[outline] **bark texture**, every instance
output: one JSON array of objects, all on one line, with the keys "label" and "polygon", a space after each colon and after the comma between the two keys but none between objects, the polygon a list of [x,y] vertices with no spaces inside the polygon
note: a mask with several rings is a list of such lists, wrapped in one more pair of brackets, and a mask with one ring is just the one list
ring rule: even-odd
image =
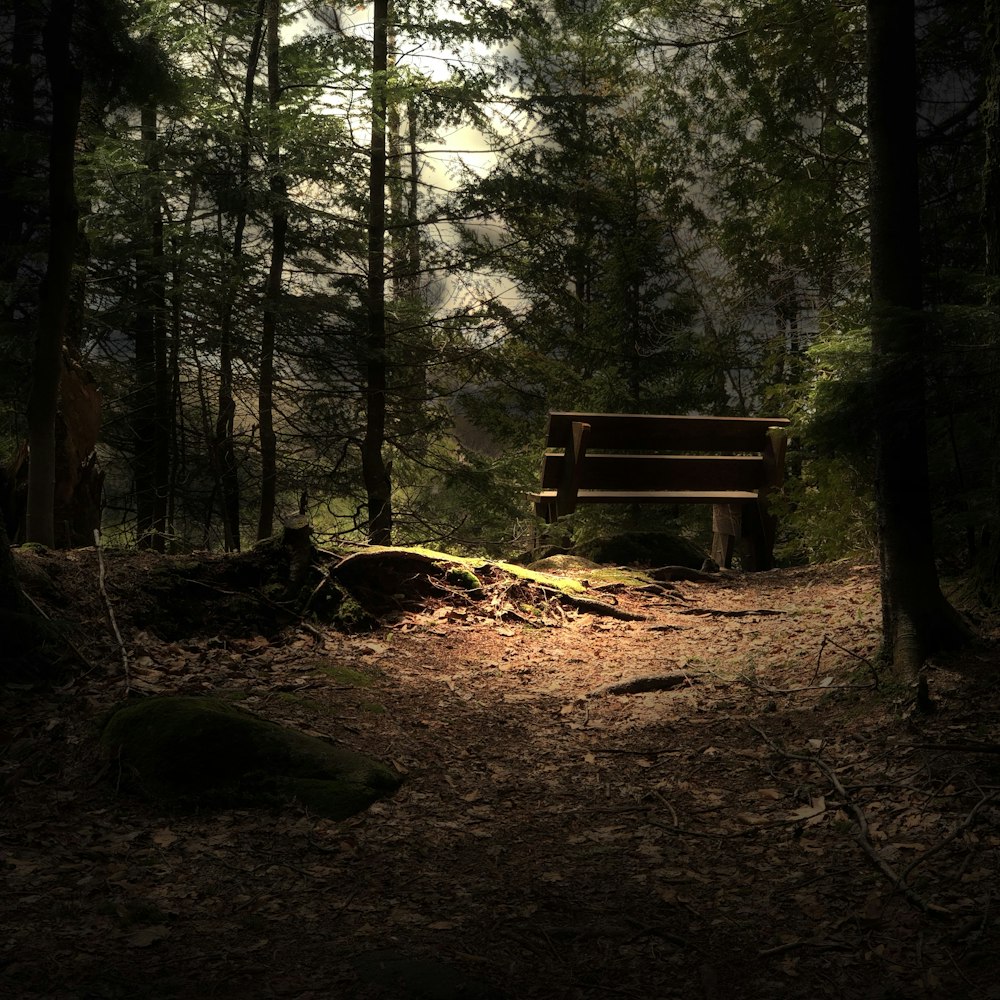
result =
[{"label": "bark texture", "polygon": [[907,673],[919,671],[928,655],[959,641],[964,632],[960,620],[941,593],[934,558],[927,447],[925,388],[926,331],[921,283],[920,218],[916,123],[917,76],[913,0],[868,0],[869,62],[868,116],[869,122],[873,386],[876,441],[876,495],[881,567],[884,655],[894,666]]},{"label": "bark texture", "polygon": [[385,300],[385,206],[388,39],[388,0],[376,0],[374,7],[375,30],[373,52],[372,110],[372,132],[370,153],[369,198],[366,381],[366,422],[362,450],[362,469],[368,509],[368,538],[374,544],[391,545],[392,525],[392,503],[390,470],[383,453],[386,437],[388,369]]},{"label": "bark texture", "polygon": [[75,147],[82,95],[82,73],[74,60],[71,42],[74,13],[74,0],[54,0],[43,34],[43,46],[52,107],[49,140],[49,241],[46,273],[41,287],[28,409],[28,431],[30,456],[26,524],[26,539],[50,546],[55,544],[54,497],[56,470],[56,420],[62,363],[62,349],[69,316],[73,266],[77,239],[78,207],[75,191]]}]

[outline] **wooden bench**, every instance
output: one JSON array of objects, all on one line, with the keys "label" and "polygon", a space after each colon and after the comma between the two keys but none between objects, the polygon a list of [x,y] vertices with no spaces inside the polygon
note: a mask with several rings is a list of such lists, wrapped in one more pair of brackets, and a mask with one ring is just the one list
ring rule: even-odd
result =
[{"label": "wooden bench", "polygon": [[731,565],[735,541],[742,536],[751,543],[743,564],[749,569],[772,568],[776,519],[767,510],[767,496],[783,483],[787,418],[759,418],[556,412],[550,414],[539,492],[529,494],[538,515],[550,523],[573,512],[579,504],[704,504],[713,505],[713,557],[722,567]]}]

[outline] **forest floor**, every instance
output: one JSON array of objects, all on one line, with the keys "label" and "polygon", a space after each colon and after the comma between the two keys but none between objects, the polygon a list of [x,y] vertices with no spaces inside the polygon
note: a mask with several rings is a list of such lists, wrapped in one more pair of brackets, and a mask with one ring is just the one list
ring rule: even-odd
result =
[{"label": "forest floor", "polygon": [[[138,596],[155,556],[108,553],[106,587],[129,657],[131,697],[160,692],[222,694],[252,711],[375,755],[407,776],[395,796],[346,821],[321,820],[294,806],[282,811],[165,812],[116,788],[114,770],[100,760],[95,734],[103,712],[124,694],[123,663],[99,590],[95,550],[38,556],[56,589],[36,591],[36,601],[63,620],[90,666],[52,690],[6,687],[0,705],[1,996],[59,998],[420,998],[427,1000],[517,1000],[1000,997],[1000,665],[991,621],[976,623],[989,643],[928,670],[935,714],[914,715],[912,688],[879,681],[873,667],[880,607],[874,567],[844,563],[674,584],[655,594],[620,584],[593,595],[644,617],[629,621],[510,599],[454,603],[442,596],[366,635],[344,635],[301,622],[271,635],[200,635],[165,641],[144,628]],[[612,693],[607,685],[652,677],[629,693]]]}]

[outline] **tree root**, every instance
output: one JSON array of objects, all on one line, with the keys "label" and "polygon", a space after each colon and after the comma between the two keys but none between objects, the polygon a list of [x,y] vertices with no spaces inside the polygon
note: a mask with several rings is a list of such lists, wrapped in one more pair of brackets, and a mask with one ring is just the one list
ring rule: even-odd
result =
[{"label": "tree root", "polygon": [[587,697],[598,697],[606,695],[622,695],[671,690],[681,687],[690,686],[700,683],[698,679],[701,675],[694,675],[683,673],[667,674],[635,678],[631,680],[607,684],[589,693]]},{"label": "tree root", "polygon": [[626,621],[644,621],[649,620],[647,616],[627,611],[605,603],[591,599],[575,596],[556,589],[542,586],[539,590],[548,597],[554,597],[562,603],[569,606],[582,613],[604,616]]}]

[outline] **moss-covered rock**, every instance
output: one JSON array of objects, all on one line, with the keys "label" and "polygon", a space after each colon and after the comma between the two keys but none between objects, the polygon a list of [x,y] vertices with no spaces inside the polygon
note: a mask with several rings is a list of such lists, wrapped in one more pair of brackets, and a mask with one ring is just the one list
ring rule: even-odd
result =
[{"label": "moss-covered rock", "polygon": [[568,573],[585,571],[597,568],[599,564],[583,557],[564,554],[558,554],[546,557],[530,564],[528,568],[535,571],[558,573]]},{"label": "moss-covered rock", "polygon": [[608,537],[589,540],[575,547],[573,554],[602,564],[645,566],[678,565],[697,569],[702,566],[707,557],[706,553],[684,538],[665,532],[626,532]]},{"label": "moss-covered rock", "polygon": [[295,799],[319,815],[339,820],[363,810],[373,802],[394,792],[402,780],[393,770],[370,757],[333,746],[327,742],[258,717],[226,701],[209,697],[162,696],[123,704],[107,719],[100,741],[109,758],[120,765],[122,779],[151,800],[178,807],[275,806]]}]

